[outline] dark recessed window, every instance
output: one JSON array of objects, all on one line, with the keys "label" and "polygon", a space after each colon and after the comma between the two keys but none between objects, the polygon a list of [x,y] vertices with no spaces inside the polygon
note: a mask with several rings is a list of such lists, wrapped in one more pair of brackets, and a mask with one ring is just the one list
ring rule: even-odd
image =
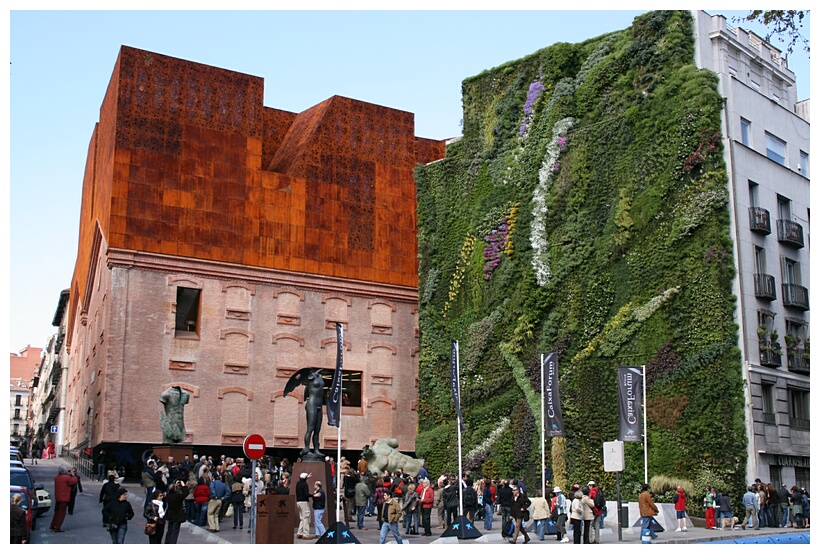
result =
[{"label": "dark recessed window", "polygon": [[183,287],[177,287],[175,329],[175,336],[198,336],[199,328],[199,316],[200,310],[201,290]]},{"label": "dark recessed window", "polygon": [[[342,388],[343,392],[342,401],[343,407],[362,407],[362,371],[357,371],[343,370],[342,381]],[[333,369],[323,369],[322,373],[325,383],[325,397],[326,399],[332,382],[334,371]]]}]

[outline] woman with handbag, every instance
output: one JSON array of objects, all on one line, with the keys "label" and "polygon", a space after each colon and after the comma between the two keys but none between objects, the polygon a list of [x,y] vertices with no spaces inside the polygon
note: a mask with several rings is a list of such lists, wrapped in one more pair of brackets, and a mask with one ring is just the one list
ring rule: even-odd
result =
[{"label": "woman with handbag", "polygon": [[134,517],[134,512],[130,503],[127,499],[128,492],[124,487],[117,490],[117,498],[107,503],[103,509],[103,514],[107,528],[112,538],[113,544],[124,544],[127,530],[127,521]]},{"label": "woman with handbag", "polygon": [[245,502],[244,483],[238,478],[231,486],[231,502],[233,513],[233,529],[236,529],[238,523],[239,529],[242,529],[244,525],[244,514]]},{"label": "woman with handbag", "polygon": [[161,544],[165,526],[165,519],[164,492],[159,490],[155,490],[152,496],[152,500],[144,510],[144,516],[146,519],[145,530],[145,534],[148,535],[149,544]]}]

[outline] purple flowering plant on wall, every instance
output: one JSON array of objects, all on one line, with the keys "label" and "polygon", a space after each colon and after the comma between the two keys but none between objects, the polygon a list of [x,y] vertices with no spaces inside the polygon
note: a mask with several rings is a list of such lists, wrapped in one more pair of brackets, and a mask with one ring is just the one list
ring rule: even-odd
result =
[{"label": "purple flowering plant on wall", "polygon": [[535,104],[545,89],[545,86],[538,80],[537,80],[530,84],[523,110],[524,110],[524,118],[520,127],[520,135],[523,136],[526,132],[528,125],[532,121]]},{"label": "purple flowering plant on wall", "polygon": [[494,269],[500,264],[500,256],[503,251],[508,238],[509,228],[507,217],[504,217],[498,228],[492,230],[491,233],[484,237],[485,241],[484,254],[485,264],[483,269],[485,280],[490,280]]}]

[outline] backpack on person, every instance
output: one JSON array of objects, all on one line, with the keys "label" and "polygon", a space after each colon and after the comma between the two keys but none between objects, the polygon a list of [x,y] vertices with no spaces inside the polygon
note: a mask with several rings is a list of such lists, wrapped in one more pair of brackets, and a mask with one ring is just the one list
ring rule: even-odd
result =
[{"label": "backpack on person", "polygon": [[594,506],[599,509],[602,509],[606,507],[606,500],[604,495],[601,489],[598,489],[594,501]]}]

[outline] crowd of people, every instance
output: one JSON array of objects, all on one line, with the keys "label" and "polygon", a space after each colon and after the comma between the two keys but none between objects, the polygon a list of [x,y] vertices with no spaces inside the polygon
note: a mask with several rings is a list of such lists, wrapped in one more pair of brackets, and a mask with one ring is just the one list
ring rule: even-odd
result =
[{"label": "crowd of people", "polygon": [[783,482],[778,489],[773,483],[764,484],[759,478],[747,487],[742,499],[743,507],[735,512],[732,507],[728,490],[720,491],[714,487],[707,487],[703,499],[707,529],[734,530],[739,526],[743,531],[747,528],[758,529],[762,527],[781,528],[791,527],[796,528],[805,528],[809,526],[810,506],[810,498],[806,489],[794,486],[789,490]]},{"label": "crowd of people", "polygon": [[[333,491],[325,491],[322,480],[310,481],[312,474],[304,472],[293,478],[289,459],[261,458],[254,476],[243,458],[200,456],[162,459],[152,454],[145,462],[140,478],[145,495],[143,511],[149,543],[176,544],[182,522],[188,522],[218,534],[223,519],[232,520],[234,530],[245,528],[245,511],[251,516],[253,481],[258,494],[295,494],[300,520],[296,538],[309,541],[321,537],[326,531],[322,516],[334,503],[337,478],[341,492],[339,509],[348,528],[354,520],[357,529],[367,530],[367,518],[374,518],[383,544],[390,533],[401,544],[402,534],[432,536],[432,528],[447,529],[460,514],[473,524],[481,520],[485,531],[493,530],[494,515],[499,517],[502,537],[514,544],[520,535],[526,544],[533,534],[542,541],[552,534],[558,542],[581,544],[598,544],[607,513],[604,492],[591,480],[584,487],[574,483],[566,492],[548,481],[528,494],[522,478],[472,480],[471,471],[465,471],[459,484],[458,476],[447,472],[432,480],[425,465],[415,476],[401,470],[372,472],[363,456],[354,467],[343,456],[337,465],[331,457],[325,458],[331,469]],[[805,489],[763,483],[758,479],[746,489],[739,511],[732,508],[729,492],[708,486],[702,499],[707,529],[725,529],[771,527],[809,527],[811,502]],[[100,491],[103,525],[109,530],[113,543],[124,543],[128,522],[134,515],[120,472],[100,464],[97,478],[106,480]],[[71,514],[76,493],[83,490],[78,473],[62,465],[55,480],[55,510],[50,529],[59,533],[66,514]],[[658,512],[648,485],[644,484],[638,500],[643,532],[655,538],[654,519]],[[677,532],[687,532],[686,497],[684,489],[678,486],[672,499],[676,512]],[[311,515],[315,526],[311,532]]]}]

